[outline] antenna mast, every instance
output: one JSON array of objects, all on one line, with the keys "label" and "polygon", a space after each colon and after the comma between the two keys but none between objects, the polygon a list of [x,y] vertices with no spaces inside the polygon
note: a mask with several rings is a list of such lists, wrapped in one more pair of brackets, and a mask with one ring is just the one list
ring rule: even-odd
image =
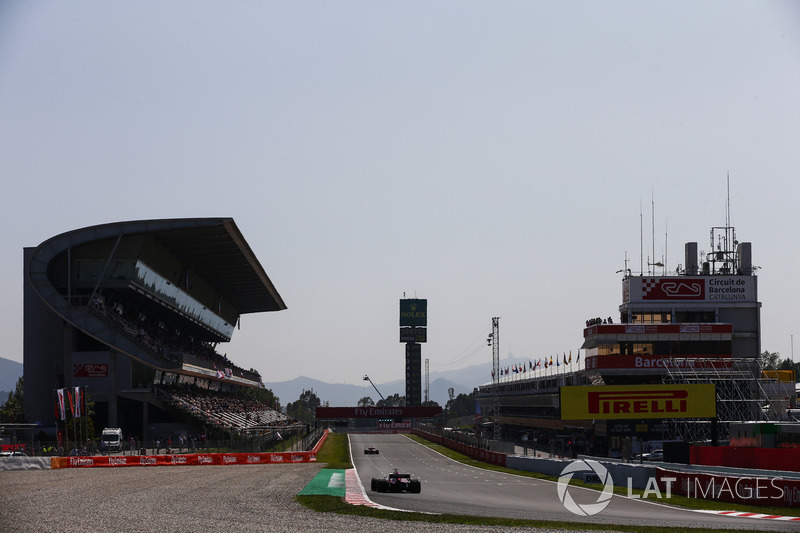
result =
[{"label": "antenna mast", "polygon": [[[654,236],[655,232],[654,223],[654,204],[653,191],[651,188],[651,229],[652,235],[651,239],[652,245],[652,260],[655,264],[656,261],[655,256],[655,240]],[[653,270],[653,275],[655,275],[655,270]]]},{"label": "antenna mast", "polygon": [[664,265],[663,270],[665,276],[666,274],[668,262],[667,256],[668,254],[668,221],[669,220],[665,219],[665,240],[664,261]]},{"label": "antenna mast", "polygon": [[425,390],[424,399],[426,405],[429,401],[429,358],[425,358]]},{"label": "antenna mast", "polygon": [[643,270],[643,223],[642,206],[642,202],[640,198],[640,275],[643,275],[644,271]]}]

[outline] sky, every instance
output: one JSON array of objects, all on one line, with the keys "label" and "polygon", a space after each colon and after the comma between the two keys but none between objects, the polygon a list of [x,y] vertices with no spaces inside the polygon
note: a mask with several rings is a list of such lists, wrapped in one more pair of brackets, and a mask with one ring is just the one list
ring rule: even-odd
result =
[{"label": "sky", "polygon": [[479,364],[491,369],[492,353],[486,342],[493,317],[500,317],[500,353],[523,360],[578,350],[587,318],[620,315],[622,270],[663,260],[670,271],[684,263],[684,243],[697,241],[699,250],[710,251],[710,228],[731,222],[739,241],[752,243],[762,310],[762,349],[799,360],[798,300],[800,161],[800,5],[790,1],[603,1],[209,2],[205,1],[79,2],[1,0],[0,5],[0,212],[0,282],[5,304],[0,310],[0,357],[23,361],[23,250],[67,231],[115,221],[191,217],[232,217],[289,308],[284,311],[243,316],[231,342],[218,348],[241,367],[258,369],[266,382],[286,381],[302,375],[333,383],[361,384],[366,373],[376,384],[405,378],[404,345],[399,342],[399,299],[414,297],[428,299],[428,340],[421,350],[432,374]]}]

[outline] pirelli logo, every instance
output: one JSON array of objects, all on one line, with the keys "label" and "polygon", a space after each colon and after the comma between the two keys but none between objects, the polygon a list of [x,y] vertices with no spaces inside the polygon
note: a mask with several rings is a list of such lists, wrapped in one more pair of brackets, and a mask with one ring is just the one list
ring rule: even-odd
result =
[{"label": "pirelli logo", "polygon": [[668,390],[657,392],[630,392],[626,391],[616,392],[588,392],[588,413],[597,415],[602,414],[639,413],[685,413],[687,409],[687,402],[688,392],[684,390]]},{"label": "pirelli logo", "polygon": [[698,384],[696,385],[653,385],[631,386],[591,386],[561,387],[561,419],[566,420],[609,419],[678,418],[708,418],[716,416],[715,388],[713,384]]}]

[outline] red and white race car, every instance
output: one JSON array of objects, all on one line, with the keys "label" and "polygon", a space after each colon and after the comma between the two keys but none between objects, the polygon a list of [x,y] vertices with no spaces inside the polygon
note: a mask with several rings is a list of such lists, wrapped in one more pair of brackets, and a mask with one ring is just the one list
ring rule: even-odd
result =
[{"label": "red and white race car", "polygon": [[421,493],[421,483],[419,479],[412,478],[411,474],[401,474],[396,468],[394,471],[385,478],[373,478],[371,482],[371,490],[377,492],[393,493],[398,492],[417,493]]}]

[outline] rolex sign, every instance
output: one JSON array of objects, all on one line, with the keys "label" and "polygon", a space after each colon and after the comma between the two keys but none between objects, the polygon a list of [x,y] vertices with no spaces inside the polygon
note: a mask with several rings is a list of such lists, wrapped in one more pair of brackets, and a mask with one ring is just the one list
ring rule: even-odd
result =
[{"label": "rolex sign", "polygon": [[427,327],[427,299],[400,299],[400,313],[399,326],[418,326]]}]

